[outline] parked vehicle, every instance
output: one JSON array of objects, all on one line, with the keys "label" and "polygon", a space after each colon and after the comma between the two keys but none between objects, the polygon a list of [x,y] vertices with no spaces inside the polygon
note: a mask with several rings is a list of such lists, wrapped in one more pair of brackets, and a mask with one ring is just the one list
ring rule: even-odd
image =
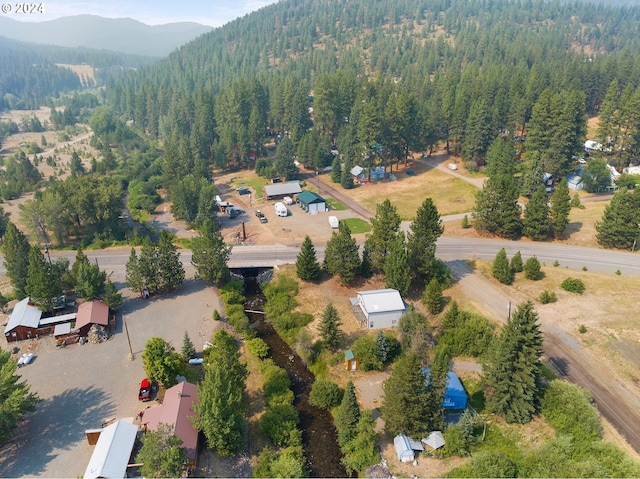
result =
[{"label": "parked vehicle", "polygon": [[287,205],[292,205],[293,203],[293,199],[291,197],[287,196],[286,195],[283,199],[284,204]]},{"label": "parked vehicle", "polygon": [[20,367],[24,365],[28,365],[32,361],[34,356],[33,353],[26,353],[21,355],[21,356],[18,360],[18,367]]},{"label": "parked vehicle", "polygon": [[266,217],[261,211],[262,210],[256,210],[255,213],[256,217],[258,217],[261,223],[267,223],[268,221]]},{"label": "parked vehicle", "polygon": [[337,217],[335,216],[329,216],[328,219],[330,226],[334,229],[338,228],[339,226],[339,221]]},{"label": "parked vehicle", "polygon": [[274,204],[274,208],[277,216],[283,217],[287,217],[288,215],[288,211],[285,205],[281,202],[277,202]]},{"label": "parked vehicle", "polygon": [[139,401],[150,401],[152,394],[154,390],[154,386],[152,382],[148,378],[144,378],[140,384],[139,395],[138,397]]}]

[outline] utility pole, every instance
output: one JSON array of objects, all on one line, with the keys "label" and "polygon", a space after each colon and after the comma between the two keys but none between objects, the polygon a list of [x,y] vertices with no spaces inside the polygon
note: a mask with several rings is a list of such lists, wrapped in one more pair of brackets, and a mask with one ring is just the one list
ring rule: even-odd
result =
[{"label": "utility pole", "polygon": [[130,351],[128,358],[131,361],[135,359],[135,357],[133,353],[129,334],[126,320],[126,316],[123,315],[123,323],[124,325]]}]

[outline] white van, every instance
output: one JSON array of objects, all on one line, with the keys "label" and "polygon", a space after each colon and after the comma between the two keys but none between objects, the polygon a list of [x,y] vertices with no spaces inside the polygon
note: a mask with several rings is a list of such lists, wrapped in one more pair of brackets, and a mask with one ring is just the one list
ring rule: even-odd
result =
[{"label": "white van", "polygon": [[274,204],[274,208],[277,216],[284,217],[288,216],[288,211],[285,205],[281,202],[277,202]]}]

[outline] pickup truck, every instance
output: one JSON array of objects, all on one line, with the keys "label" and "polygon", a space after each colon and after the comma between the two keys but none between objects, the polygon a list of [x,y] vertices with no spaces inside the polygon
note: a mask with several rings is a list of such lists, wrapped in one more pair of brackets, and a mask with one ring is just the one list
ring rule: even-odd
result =
[{"label": "pickup truck", "polygon": [[144,402],[152,400],[152,395],[155,389],[155,385],[147,378],[144,378],[140,384],[139,395],[138,397],[139,401],[144,401]]}]

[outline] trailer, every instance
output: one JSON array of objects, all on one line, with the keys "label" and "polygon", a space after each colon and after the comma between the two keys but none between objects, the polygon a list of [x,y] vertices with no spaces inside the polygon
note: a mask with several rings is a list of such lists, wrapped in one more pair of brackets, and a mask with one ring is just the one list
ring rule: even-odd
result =
[{"label": "trailer", "polygon": [[280,202],[276,202],[274,205],[274,208],[277,216],[283,217],[287,217],[288,215],[288,211],[284,203]]}]

